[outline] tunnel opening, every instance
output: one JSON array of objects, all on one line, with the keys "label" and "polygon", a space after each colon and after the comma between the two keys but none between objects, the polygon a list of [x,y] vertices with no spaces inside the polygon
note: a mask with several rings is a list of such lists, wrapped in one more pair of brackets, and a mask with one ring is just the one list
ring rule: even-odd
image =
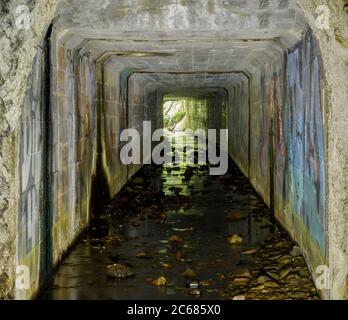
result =
[{"label": "tunnel opening", "polygon": [[165,101],[164,106],[163,104],[164,120],[164,128],[165,128],[170,131],[174,131],[174,132],[179,129],[180,130],[177,126],[181,121],[185,121],[186,114],[184,105],[186,101],[182,99],[178,99],[174,100],[171,100]]},{"label": "tunnel opening", "polygon": [[[209,153],[209,147],[216,150],[215,155],[219,159],[221,155],[220,150],[220,136],[221,124],[227,120],[222,118],[224,118],[223,107],[218,93],[213,91],[203,90],[201,93],[199,89],[191,90],[187,88],[186,95],[181,96],[173,93],[166,94],[163,99],[163,121],[165,137],[171,144],[172,150],[173,162],[183,162],[196,164],[199,163],[206,163],[212,157]],[[224,92],[220,89],[220,94]],[[210,143],[209,139],[213,140]]]}]

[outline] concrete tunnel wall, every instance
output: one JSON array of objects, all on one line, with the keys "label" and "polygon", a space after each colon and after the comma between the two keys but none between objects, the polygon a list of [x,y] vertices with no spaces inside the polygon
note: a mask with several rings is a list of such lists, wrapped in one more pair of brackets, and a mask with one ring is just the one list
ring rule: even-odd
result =
[{"label": "concrete tunnel wall", "polygon": [[[76,237],[88,224],[90,217],[90,206],[93,178],[100,175],[105,176],[108,196],[113,197],[142,165],[124,166],[119,159],[120,143],[119,138],[122,129],[133,128],[142,133],[142,121],[154,119],[154,123],[160,124],[162,115],[159,103],[147,100],[150,95],[145,93],[141,80],[131,76],[134,70],[122,67],[118,70],[107,61],[94,62],[52,40],[52,57],[52,80],[51,113],[51,166],[48,170],[51,187],[48,195],[36,184],[44,182],[44,173],[39,170],[28,171],[33,177],[33,183],[22,190],[22,212],[19,228],[18,264],[28,265],[32,271],[32,288],[36,291],[45,279],[40,268],[55,265]],[[277,218],[302,246],[314,270],[325,254],[325,227],[323,223],[325,196],[323,189],[325,185],[324,160],[324,138],[321,101],[316,98],[320,92],[320,63],[315,56],[316,44],[309,31],[304,38],[305,48],[301,44],[284,57],[285,61],[272,61],[258,73],[251,76],[250,93],[246,75],[239,75],[240,81],[234,88],[230,88],[231,99],[229,107],[230,153],[268,205],[273,206]],[[193,129],[200,123],[219,128],[225,114],[223,104],[218,108],[214,108],[217,99],[209,98],[203,103],[186,107],[189,113],[188,122]],[[21,141],[29,138],[33,149],[22,163],[22,174],[28,173],[27,169],[36,157],[44,157],[43,151],[34,149],[40,140],[43,145],[45,132],[35,132],[28,137],[26,133],[38,128],[34,119],[23,128]],[[48,226],[41,224],[43,208],[38,205],[46,194],[53,200],[48,210],[54,214]],[[33,75],[43,73],[44,55],[39,51],[33,67]],[[30,103],[39,99],[28,91],[28,103],[22,116],[25,123],[30,111]],[[32,90],[43,87],[41,78],[29,79]],[[299,77],[309,77],[310,81],[302,81],[310,87],[303,87]],[[208,103],[210,116],[219,114],[212,121],[207,121]],[[100,142],[96,132],[99,120]],[[302,108],[301,104],[309,104],[312,108]],[[304,195],[313,202],[303,202]],[[50,236],[44,228],[49,228],[52,238],[47,241]],[[40,92],[34,92],[39,98],[44,95]],[[298,166],[307,163],[306,170]],[[30,112],[35,117],[41,116],[34,112]],[[197,113],[197,107],[205,109]],[[149,106],[145,101],[154,104]]]},{"label": "concrete tunnel wall", "polygon": [[[26,203],[25,192],[20,185],[21,176],[20,169],[24,162],[31,167],[41,157],[43,148],[37,139],[31,152],[21,158],[21,149],[23,145],[19,137],[22,124],[20,117],[22,110],[24,119],[26,114],[32,119],[26,122],[38,123],[41,121],[39,116],[32,116],[24,110],[25,101],[24,97],[29,75],[33,69],[33,58],[37,53],[37,45],[42,43],[42,37],[55,15],[55,10],[60,0],[39,0],[32,4],[33,12],[33,31],[27,32],[16,30],[8,33],[6,39],[1,39],[3,46],[1,56],[0,107],[1,112],[0,123],[0,192],[0,252],[1,259],[0,282],[0,297],[13,298],[15,294],[15,267],[18,261],[14,261],[16,243],[22,243],[27,234],[41,234],[38,230],[43,227],[28,228],[20,235],[17,228],[23,222],[20,207],[29,204],[37,219],[38,211],[30,200]],[[326,298],[347,298],[347,217],[346,213],[347,189],[347,123],[346,110],[347,92],[345,88],[347,81],[346,63],[347,59],[347,30],[345,13],[342,9],[344,1],[325,1],[307,0],[298,2],[303,13],[314,32],[314,38],[317,39],[323,61],[323,67],[319,68],[321,76],[325,73],[325,81],[319,81],[322,83],[321,92],[325,92],[321,104],[327,119],[323,119],[324,129],[324,151],[327,157],[326,172],[326,212],[322,215],[327,227],[324,233],[325,248],[325,262],[332,271],[332,280],[329,290],[322,295]],[[312,196],[322,182],[321,174],[314,180],[317,187],[313,188],[313,177],[312,173],[302,176],[291,172],[299,173],[301,170],[293,170],[294,166],[302,167],[305,162],[299,162],[292,156],[289,162],[283,164],[277,169],[280,173],[277,178],[280,182],[277,186],[283,185],[285,190],[290,190],[294,196],[283,199],[282,193],[274,193],[279,199],[273,199],[279,206],[278,216],[291,232],[291,227],[297,228],[293,233],[298,235],[298,240],[302,233],[301,229],[304,223],[304,236],[315,231],[308,226],[313,225],[312,212],[293,214],[291,207],[309,207],[302,201],[300,184],[292,183],[295,177],[300,182],[306,181]],[[279,88],[273,91],[280,95],[280,100],[272,98],[276,105],[284,107],[272,119],[281,119],[277,128],[280,132],[292,132],[284,137],[297,137],[297,128],[290,129],[291,115],[300,111],[290,106],[294,105],[280,93],[284,91],[286,70],[297,70],[299,79],[300,70],[306,70],[296,60],[297,53],[305,51],[301,47],[291,49],[287,56],[285,65],[281,62],[273,64],[279,68],[280,80],[275,82]],[[316,8],[320,4],[326,4],[332,12],[330,23],[332,27],[328,30],[319,30],[315,28]],[[17,259],[28,259],[36,265],[38,270],[43,267],[43,250],[39,253],[26,253],[24,247],[18,251]],[[278,144],[284,147],[283,151],[291,156],[296,145],[301,145],[300,141],[290,142],[272,129],[274,141],[278,136]],[[0,10],[5,14],[0,18],[1,23],[12,20],[12,14],[6,10],[14,7],[17,1],[9,1],[9,5],[2,3]],[[312,247],[313,236],[308,239],[302,239],[303,249],[310,264],[314,266],[308,247]],[[310,156],[307,162],[309,168],[313,168],[320,173],[321,161]],[[309,137],[308,132],[320,131],[320,126],[310,126],[307,131],[300,130],[299,136]],[[17,292],[16,297],[31,297],[39,280],[35,280],[34,289],[29,292]],[[32,179],[26,187],[34,194],[39,187]],[[299,89],[294,85],[286,85],[287,93]],[[43,129],[37,129],[29,135],[44,135]],[[318,242],[322,241],[315,238],[313,252],[318,251]],[[66,173],[62,174],[61,187],[65,184]],[[66,160],[63,150],[60,163]],[[285,66],[298,65],[292,69],[285,69]],[[322,257],[323,248],[320,248],[318,257]],[[64,195],[60,201],[65,202],[68,196]],[[88,125],[92,128],[95,123],[91,120]],[[322,217],[317,213],[320,227]],[[94,69],[94,61],[89,61],[90,66]],[[316,208],[320,208],[321,198],[317,203]],[[65,252],[64,246],[56,251]],[[89,138],[89,143],[93,144],[93,138]],[[249,163],[241,159],[240,164]],[[94,167],[86,161],[86,166]],[[263,190],[260,186],[258,190],[261,194]],[[69,243],[64,238],[61,243]],[[12,57],[2,61],[5,56]],[[312,72],[314,80],[316,72]],[[308,150],[316,150],[311,146]],[[41,203],[39,198],[35,204]],[[297,96],[293,101],[299,101]],[[290,72],[289,79],[293,79]],[[35,169],[38,173],[42,169]],[[283,99],[283,104],[278,103]],[[76,228],[70,228],[76,232]]]},{"label": "concrete tunnel wall", "polygon": [[250,110],[245,92],[246,82],[236,87],[234,104],[230,110],[230,131],[231,156],[249,178],[254,187],[274,213],[277,219],[300,245],[313,275],[318,266],[325,264],[325,257],[327,253],[326,198],[326,134],[324,125],[326,104],[324,86],[324,77],[317,43],[310,30],[303,37],[303,41],[287,52],[277,61],[270,60],[258,73],[254,73],[251,79]]},{"label": "concrete tunnel wall", "polygon": [[215,94],[209,95],[205,98],[201,97],[194,99],[186,100],[186,103],[184,105],[186,116],[185,122],[183,125],[184,128],[189,128],[194,130],[201,129],[227,129],[227,122],[228,102],[226,94],[219,93],[221,94]]},{"label": "concrete tunnel wall", "polygon": [[[33,64],[33,77],[29,78],[27,97],[22,116],[22,127],[19,137],[21,160],[20,169],[22,192],[20,198],[16,265],[29,266],[31,276],[30,291],[17,290],[17,298],[27,298],[33,295],[46,280],[56,264],[82,230],[86,227],[90,217],[90,201],[92,185],[92,178],[96,170],[96,108],[95,93],[96,75],[94,63],[61,45],[55,47],[55,41],[51,41],[51,57],[39,50]],[[48,72],[45,59],[50,58],[51,63],[50,71],[51,77],[51,86],[48,101],[40,90],[47,87],[47,78],[45,83],[45,76]]]},{"label": "concrete tunnel wall", "polygon": [[[30,290],[17,290],[15,298],[22,299],[33,297],[47,280],[53,269],[76,238],[89,224],[93,208],[96,216],[101,206],[93,207],[93,201],[101,201],[113,197],[141,167],[141,165],[125,165],[120,161],[119,152],[124,143],[120,142],[120,133],[127,128],[135,128],[142,134],[143,120],[152,120],[154,131],[162,122],[161,101],[155,102],[153,98],[157,93],[144,95],[142,86],[136,81],[129,82],[129,77],[133,71],[127,68],[117,70],[109,65],[107,61],[93,61],[57,41],[53,33],[51,43],[50,68],[47,62],[47,51],[39,50],[34,60],[32,75],[28,81],[28,89],[22,116],[22,125],[19,137],[21,188],[16,265],[29,266],[31,276]],[[46,92],[48,68],[50,69],[51,79],[51,93]]]},{"label": "concrete tunnel wall", "polygon": [[[23,125],[19,139],[23,160],[20,166],[20,171],[23,176],[29,175],[31,179],[26,184],[21,195],[20,216],[18,230],[17,265],[27,265],[31,271],[31,282],[29,291],[18,290],[16,298],[31,298],[47,280],[54,267],[77,237],[89,225],[93,201],[100,201],[103,197],[112,198],[141,167],[141,165],[123,165],[118,155],[124,143],[120,142],[120,133],[127,128],[137,129],[142,135],[143,120],[150,120],[153,124],[152,131],[162,127],[163,119],[163,93],[145,86],[142,77],[131,76],[135,70],[122,66],[118,69],[108,61],[92,61],[57,40],[53,33],[51,43],[50,69],[51,79],[51,90],[49,102],[41,90],[46,89],[45,78],[48,57],[46,52],[38,52],[33,65],[33,74],[28,83],[27,103],[22,114]],[[188,124],[194,129],[203,124],[205,128],[226,128],[226,95],[214,96],[187,107],[189,118]],[[201,116],[196,119],[191,112],[196,112],[198,107]],[[32,164],[42,169],[28,170]],[[45,196],[50,199],[49,204],[45,205]],[[41,103],[41,109],[37,110],[37,102]],[[94,197],[95,192],[99,193],[98,198]]]},{"label": "concrete tunnel wall", "polygon": [[[20,235],[17,253],[18,264],[31,266],[33,294],[46,279],[51,268],[57,263],[74,240],[89,223],[92,186],[94,176],[104,175],[109,197],[113,197],[142,165],[124,166],[118,156],[122,144],[119,140],[120,132],[127,128],[134,128],[142,132],[142,121],[154,119],[154,123],[160,124],[161,111],[159,102],[149,101],[151,105],[145,103],[150,95],[145,92],[141,80],[131,76],[135,70],[128,68],[118,70],[106,61],[90,61],[86,56],[82,56],[58,43],[56,48],[52,45],[52,76],[52,91],[51,102],[52,122],[49,181],[44,181],[44,172],[36,169],[28,172],[34,179],[23,190],[21,201],[22,212],[18,231]],[[251,76],[250,89],[245,75],[239,75],[240,82],[230,89],[231,100],[229,106],[230,154],[268,205],[273,206],[277,218],[301,245],[312,270],[324,262],[325,250],[325,192],[323,112],[320,98],[321,94],[320,62],[315,54],[317,47],[309,31],[300,45],[293,49],[279,61],[270,60],[267,66]],[[43,157],[45,130],[37,131],[38,112],[30,112],[30,103],[43,96],[42,92],[28,93],[28,103],[22,116],[24,124],[30,113],[35,118],[23,128],[22,138],[30,140],[33,148],[30,155],[23,155],[22,172],[26,173],[30,163],[41,164],[34,159]],[[200,122],[219,128],[216,118],[212,123],[205,118],[199,118],[204,112],[189,111],[193,107],[207,110],[206,101],[200,105],[188,106],[190,126],[194,129]],[[44,69],[44,55],[40,51],[33,66],[33,74],[38,76],[30,79],[31,91],[43,87],[40,75]],[[209,99],[210,116],[219,114],[218,123],[224,116],[223,108],[212,108],[216,100]],[[48,210],[53,213],[52,219],[45,226],[42,214]],[[50,208],[43,209],[43,198],[46,194],[51,198]],[[43,191],[44,184],[51,184],[49,194]],[[100,142],[97,133],[98,120],[100,128]],[[300,107],[306,104],[311,105],[311,109]],[[42,148],[35,149],[40,140]],[[44,228],[49,228],[51,233],[51,237]],[[309,81],[300,81],[306,77]],[[33,135],[26,135],[33,130]]]}]

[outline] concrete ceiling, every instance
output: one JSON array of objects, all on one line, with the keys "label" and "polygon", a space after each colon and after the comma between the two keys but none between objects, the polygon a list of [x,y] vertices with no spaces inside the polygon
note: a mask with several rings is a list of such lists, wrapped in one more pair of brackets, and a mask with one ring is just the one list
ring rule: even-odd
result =
[{"label": "concrete ceiling", "polygon": [[178,91],[178,88],[190,88],[194,89],[201,88],[222,88],[229,89],[233,86],[237,84],[242,80],[248,79],[243,74],[239,73],[223,73],[219,74],[215,73],[148,73],[144,73],[135,73],[130,77],[130,81],[135,81],[146,84],[146,86],[154,86],[158,88],[162,88],[168,92]]},{"label": "concrete ceiling", "polygon": [[[60,40],[65,47],[77,49],[96,60],[102,58],[117,71],[131,67],[143,72],[151,72],[151,82],[168,83],[168,76],[163,72],[197,72],[190,77],[182,77],[186,81],[176,82],[175,86],[196,88],[195,82],[200,81],[200,87],[203,87],[201,73],[206,72],[221,72],[244,71],[248,72],[263,65],[271,57],[280,53],[297,42],[306,26],[305,22],[294,0],[122,0],[66,0],[59,10],[54,25]],[[217,87],[221,86],[220,76],[215,75],[205,78],[204,83]]]},{"label": "concrete ceiling", "polygon": [[159,0],[65,0],[58,13],[56,24],[63,29],[73,29],[85,38],[113,39],[118,38],[136,38],[149,40],[161,38],[184,39],[191,39],[194,35],[207,38],[211,35],[217,35],[217,38],[224,38],[228,37],[254,39],[279,37],[291,30],[298,31],[303,23],[303,19],[297,10],[295,0]]}]

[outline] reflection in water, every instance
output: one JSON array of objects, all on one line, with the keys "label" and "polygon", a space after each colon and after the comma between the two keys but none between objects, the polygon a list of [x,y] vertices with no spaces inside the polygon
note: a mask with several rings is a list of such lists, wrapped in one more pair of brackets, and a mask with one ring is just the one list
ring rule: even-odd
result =
[{"label": "reflection in water", "polygon": [[[205,164],[198,165],[174,164],[161,167],[145,166],[114,200],[104,215],[94,222],[89,233],[84,236],[61,265],[50,286],[42,295],[42,299],[185,299],[192,298],[192,290],[187,288],[187,280],[182,274],[189,269],[194,271],[202,286],[194,297],[208,299],[220,299],[227,296],[223,294],[230,285],[234,273],[242,268],[252,269],[256,258],[253,254],[241,254],[247,251],[258,249],[269,239],[274,238],[270,229],[277,229],[270,223],[268,210],[253,190],[248,181],[231,162],[228,175],[218,177],[209,176],[208,168]],[[121,280],[109,280],[106,275],[106,266],[113,263],[117,263],[128,266],[136,276]],[[235,233],[242,237],[242,245],[234,246],[228,243],[227,238]],[[155,287],[150,282],[163,275],[168,281],[167,287]],[[226,212],[235,216],[239,219],[226,219]],[[172,237],[178,240],[175,244]]]}]

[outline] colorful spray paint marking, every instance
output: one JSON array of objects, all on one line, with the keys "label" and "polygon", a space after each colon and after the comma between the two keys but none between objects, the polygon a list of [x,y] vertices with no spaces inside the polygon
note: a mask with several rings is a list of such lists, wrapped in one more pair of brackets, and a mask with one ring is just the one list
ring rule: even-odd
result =
[{"label": "colorful spray paint marking", "polygon": [[293,213],[299,215],[320,248],[324,251],[325,245],[325,199],[326,189],[323,114],[321,96],[321,89],[322,75],[317,44],[309,31],[302,44],[289,54],[287,63],[286,76],[287,85],[286,92],[286,98],[282,112],[281,127],[283,131],[280,138],[280,150],[285,150],[285,157],[278,156],[278,161],[283,164],[278,166],[278,190],[283,190],[282,195],[283,205]]}]

